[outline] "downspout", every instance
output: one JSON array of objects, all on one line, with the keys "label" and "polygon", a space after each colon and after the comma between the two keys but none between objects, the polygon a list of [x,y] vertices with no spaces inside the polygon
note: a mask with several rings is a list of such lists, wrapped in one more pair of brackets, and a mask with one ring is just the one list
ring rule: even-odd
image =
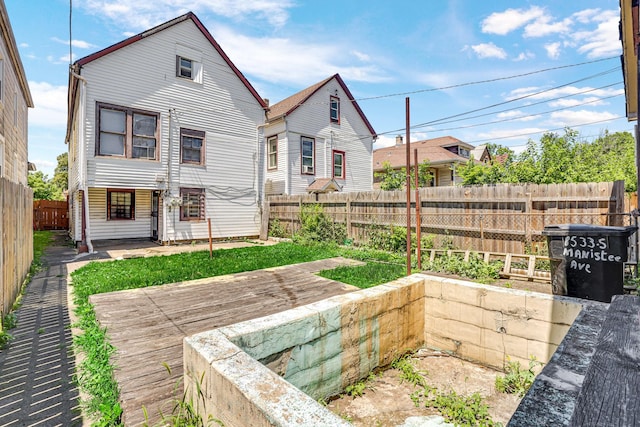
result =
[{"label": "downspout", "polygon": [[167,203],[166,203],[170,196],[171,192],[171,181],[172,177],[171,172],[172,146],[172,124],[173,118],[172,113],[172,109],[169,109],[169,118],[168,141],[167,168],[166,174],[167,178],[166,183],[166,188],[164,192],[164,196],[162,202],[162,219],[163,217],[162,226],[162,237],[161,242],[168,241],[167,234]]},{"label": "downspout", "polygon": [[73,77],[74,77],[81,81],[80,90],[78,114],[78,121],[80,125],[78,132],[78,139],[80,172],[80,188],[83,192],[83,213],[86,219],[84,232],[85,236],[85,241],[89,253],[93,253],[94,249],[91,241],[90,224],[90,216],[88,194],[88,189],[86,183],[86,171],[88,168],[86,154],[86,150],[84,134],[85,108],[86,108],[85,101],[85,87],[87,83],[86,79],[73,71],[71,71]]},{"label": "downspout", "polygon": [[291,193],[291,176],[292,170],[291,172],[290,157],[290,147],[288,127],[287,117],[285,114],[283,118],[284,119],[285,129],[285,135],[287,143],[287,148],[285,151],[286,158],[285,159],[287,167],[286,166],[285,183],[285,194],[290,195]]}]

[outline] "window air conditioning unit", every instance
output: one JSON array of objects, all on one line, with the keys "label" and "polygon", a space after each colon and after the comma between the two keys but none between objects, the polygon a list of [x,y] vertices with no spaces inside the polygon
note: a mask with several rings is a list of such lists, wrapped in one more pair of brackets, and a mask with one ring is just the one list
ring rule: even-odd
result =
[{"label": "window air conditioning unit", "polygon": [[303,165],[302,168],[302,173],[307,174],[312,174],[314,173],[313,166]]}]

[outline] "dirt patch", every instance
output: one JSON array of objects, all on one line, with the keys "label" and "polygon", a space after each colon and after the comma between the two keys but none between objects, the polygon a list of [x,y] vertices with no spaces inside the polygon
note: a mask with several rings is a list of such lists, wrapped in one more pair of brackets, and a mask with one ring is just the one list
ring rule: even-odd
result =
[{"label": "dirt patch", "polygon": [[[478,392],[489,407],[490,416],[494,421],[506,424],[516,410],[520,400],[519,396],[497,392],[495,388],[495,379],[497,375],[504,375],[499,371],[478,365],[449,355],[445,353],[423,349],[414,355],[411,360],[416,369],[426,377],[428,385],[436,388],[441,392],[455,391],[459,395],[467,396]],[[398,426],[403,424],[408,417],[416,416],[439,415],[436,410],[422,406],[418,408],[411,399],[411,394],[418,389],[400,378],[400,371],[396,369],[388,369],[381,372],[369,381],[362,396],[354,397],[344,395],[330,402],[327,406],[331,411],[350,421],[356,426]]]}]

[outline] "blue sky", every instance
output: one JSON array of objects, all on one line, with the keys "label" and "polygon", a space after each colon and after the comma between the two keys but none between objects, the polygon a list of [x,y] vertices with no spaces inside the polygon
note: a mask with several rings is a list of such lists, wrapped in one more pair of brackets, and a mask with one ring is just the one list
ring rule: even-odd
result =
[{"label": "blue sky", "polygon": [[[494,142],[520,150],[530,138],[537,142],[544,131],[562,132],[568,126],[578,131],[589,141],[606,131],[632,131],[634,125],[625,119],[624,93],[619,58],[621,47],[618,34],[619,0],[476,1],[472,0],[427,1],[342,0],[73,0],[72,23],[72,61],[192,10],[261,95],[274,103],[335,73],[340,73],[379,136],[374,148],[392,145],[396,135],[405,133],[405,97],[411,98],[411,141],[450,135],[475,145]],[[36,107],[29,114],[29,159],[51,178],[58,154],[67,150],[64,143],[69,52],[69,0],[5,0]]]}]

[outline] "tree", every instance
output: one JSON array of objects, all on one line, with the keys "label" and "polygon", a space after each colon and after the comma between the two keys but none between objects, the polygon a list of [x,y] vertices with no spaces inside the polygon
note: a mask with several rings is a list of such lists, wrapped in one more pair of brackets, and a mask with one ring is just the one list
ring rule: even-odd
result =
[{"label": "tree", "polygon": [[492,162],[489,166],[471,162],[458,168],[458,173],[463,179],[463,185],[506,182],[511,183],[537,183],[602,182],[620,180],[624,180],[626,191],[636,191],[635,143],[633,136],[628,132],[605,133],[593,141],[579,141],[579,133],[567,127],[563,136],[553,133],[544,134],[539,143],[529,139],[525,150],[518,155],[511,155],[499,145],[487,144],[495,159],[495,153],[508,154],[505,162]]},{"label": "tree", "polygon": [[59,189],[63,194],[68,188],[68,153],[66,152],[57,156],[57,165],[54,171],[54,175],[51,181],[54,186]]},{"label": "tree", "polygon": [[[384,171],[375,173],[374,176],[381,179],[380,188],[387,191],[394,190],[401,190],[405,188],[407,176],[405,167],[398,170],[393,168],[389,161],[385,161],[383,164]],[[418,164],[418,187],[427,187],[433,176],[430,171],[430,163],[426,160]],[[415,177],[413,169],[411,171],[411,188],[415,187]]]},{"label": "tree", "polygon": [[28,186],[34,190],[34,200],[62,200],[62,194],[60,190],[56,188],[42,171],[38,171],[34,172],[30,172],[28,176]]}]

